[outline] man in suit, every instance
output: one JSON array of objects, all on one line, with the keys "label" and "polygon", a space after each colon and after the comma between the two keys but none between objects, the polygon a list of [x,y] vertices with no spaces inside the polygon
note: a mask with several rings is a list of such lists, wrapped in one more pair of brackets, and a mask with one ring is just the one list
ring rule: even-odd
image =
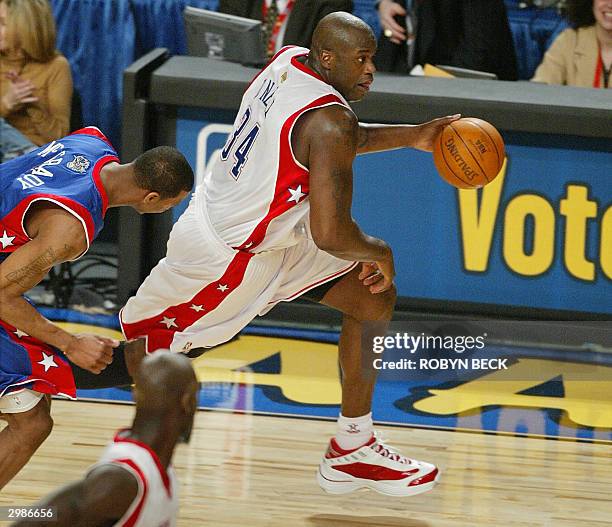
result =
[{"label": "man in suit", "polygon": [[353,8],[353,0],[219,0],[219,12],[263,21],[266,34],[268,38],[268,55],[271,56],[283,46],[288,45],[295,45],[310,48],[313,31],[320,20],[329,13],[340,11],[351,12]]},{"label": "man in suit", "polygon": [[[516,56],[504,0],[381,0],[378,5],[379,16],[383,31],[375,60],[378,70],[400,73],[409,72],[414,65],[427,63],[454,66],[494,73],[502,80],[518,80]],[[411,32],[405,29],[412,24]]]}]

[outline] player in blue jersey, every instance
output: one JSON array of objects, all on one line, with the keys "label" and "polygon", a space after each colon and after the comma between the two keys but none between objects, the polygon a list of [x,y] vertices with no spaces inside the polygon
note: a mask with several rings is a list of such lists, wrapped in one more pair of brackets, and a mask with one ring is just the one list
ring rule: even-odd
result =
[{"label": "player in blue jersey", "polygon": [[156,213],[166,211],[186,197],[193,185],[193,171],[181,153],[170,147],[159,147],[144,153],[131,163],[121,165],[113,146],[97,128],[87,127],[0,166],[0,417],[9,423],[0,433],[0,489],[4,486],[25,464],[51,431],[50,394],[59,394],[72,398],[76,396],[73,367],[97,374],[113,362],[114,349],[120,344],[113,339],[90,335],[72,335],[46,319],[22,296],[42,280],[53,265],[76,259],[83,255],[102,228],[105,214],[109,207],[131,206],[140,213]]}]

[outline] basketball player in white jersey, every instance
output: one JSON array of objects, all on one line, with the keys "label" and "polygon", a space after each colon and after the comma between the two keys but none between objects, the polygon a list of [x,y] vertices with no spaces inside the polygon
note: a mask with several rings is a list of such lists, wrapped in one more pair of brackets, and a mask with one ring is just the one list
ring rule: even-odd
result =
[{"label": "basketball player in white jersey", "polygon": [[[437,133],[459,116],[446,117],[416,126],[361,125],[347,102],[363,99],[373,81],[376,40],[369,26],[349,13],[334,13],[325,17],[314,32],[312,48],[283,47],[246,90],[233,129],[218,159],[195,192],[189,207],[173,228],[165,256],[122,310],[121,321],[125,337],[138,340],[126,348],[126,358],[165,347],[179,353],[215,346],[230,339],[258,315],[264,314],[279,302],[303,296],[339,310],[344,314],[339,350],[342,373],[342,406],[337,431],[320,466],[318,481],[324,490],[338,494],[365,487],[393,495],[413,495],[433,488],[439,471],[433,465],[404,457],[382,443],[373,432],[371,404],[375,378],[362,363],[360,342],[364,321],[390,321],[395,303],[393,252],[384,241],[363,233],[351,216],[352,186],[352,164],[356,154],[406,147],[430,151]],[[384,183],[384,174],[375,174],[371,187]]]},{"label": "basketball player in white jersey", "polygon": [[119,431],[98,462],[90,468],[84,479],[66,486],[37,503],[35,507],[55,509],[55,520],[43,522],[39,519],[22,520],[13,525],[20,527],[51,525],[59,527],[106,527],[110,526],[151,527],[171,527],[176,525],[178,510],[177,484],[171,463],[171,459],[177,442],[188,442],[197,405],[198,383],[188,358],[182,355],[159,352],[144,359],[135,378],[136,413],[131,429]]}]

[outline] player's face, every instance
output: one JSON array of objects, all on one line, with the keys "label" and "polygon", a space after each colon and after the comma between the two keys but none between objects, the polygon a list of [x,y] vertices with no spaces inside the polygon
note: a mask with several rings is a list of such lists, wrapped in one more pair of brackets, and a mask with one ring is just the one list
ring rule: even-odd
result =
[{"label": "player's face", "polygon": [[151,213],[162,213],[179,204],[189,193],[183,190],[178,196],[171,198],[161,199],[157,193],[148,193],[144,200],[134,207],[140,214]]},{"label": "player's face", "polygon": [[606,31],[612,31],[612,0],[593,0],[593,13],[595,18],[598,25]]},{"label": "player's face", "polygon": [[337,53],[334,61],[334,65],[330,72],[330,79],[333,86],[349,101],[358,101],[364,98],[368,92],[373,81],[376,68],[373,62],[373,58],[376,51],[376,41],[368,35],[361,40],[356,47],[348,48],[341,53]]}]

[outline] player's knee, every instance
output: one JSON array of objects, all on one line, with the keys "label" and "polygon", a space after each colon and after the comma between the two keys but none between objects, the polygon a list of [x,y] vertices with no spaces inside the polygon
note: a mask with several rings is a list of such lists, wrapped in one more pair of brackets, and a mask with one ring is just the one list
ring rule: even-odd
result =
[{"label": "player's knee", "polygon": [[12,421],[13,429],[20,436],[24,446],[36,448],[48,437],[52,430],[54,423],[48,406],[43,399],[35,408],[22,414],[15,414]]},{"label": "player's knee", "polygon": [[391,320],[394,311],[397,295],[396,289],[393,284],[388,290],[382,293],[374,294],[370,295],[361,310],[360,319],[363,321],[372,321]]},{"label": "player's knee", "polygon": [[394,283],[388,290],[382,294],[384,295],[383,299],[384,309],[382,314],[384,320],[391,320],[394,312],[397,299],[397,291]]}]

